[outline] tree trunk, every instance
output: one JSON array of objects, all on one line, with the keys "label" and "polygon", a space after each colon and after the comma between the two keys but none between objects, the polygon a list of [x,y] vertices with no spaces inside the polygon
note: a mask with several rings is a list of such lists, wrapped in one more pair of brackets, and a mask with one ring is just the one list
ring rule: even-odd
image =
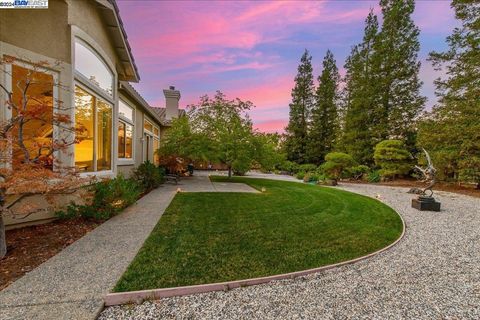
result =
[{"label": "tree trunk", "polygon": [[231,179],[232,175],[232,170],[231,166],[228,166],[228,178]]},{"label": "tree trunk", "polygon": [[1,259],[6,255],[7,249],[5,233],[5,227],[2,214],[0,212],[0,259]]}]

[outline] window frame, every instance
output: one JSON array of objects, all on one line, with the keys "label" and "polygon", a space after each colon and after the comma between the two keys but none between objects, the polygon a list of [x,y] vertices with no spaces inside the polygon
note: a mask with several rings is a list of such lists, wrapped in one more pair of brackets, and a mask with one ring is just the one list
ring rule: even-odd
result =
[{"label": "window frame", "polygon": [[[124,99],[120,98],[118,104],[119,106],[121,101],[124,104],[128,107],[132,109],[132,111],[133,119],[131,120],[125,117],[124,117],[118,113],[117,126],[121,122],[127,125],[131,125],[133,129],[132,130],[132,157],[130,158],[122,158],[118,156],[118,146],[117,146],[117,150],[116,154],[117,154],[118,165],[128,165],[133,164],[135,163],[135,159],[136,153],[135,155],[136,139],[135,128],[136,112],[136,108],[129,103]],[[118,145],[118,126],[117,128],[117,143]],[[120,106],[118,109],[120,110]]]},{"label": "window frame", "polygon": [[77,42],[79,43],[92,53],[105,67],[112,77],[112,81],[111,85],[112,89],[112,93],[111,95],[104,89],[98,85],[94,83],[79,71],[77,70],[75,64],[75,60],[72,64],[75,80],[81,82],[85,85],[89,86],[92,90],[96,92],[100,95],[107,100],[114,100],[115,96],[115,91],[116,75],[111,69],[101,54],[92,47],[89,43],[78,36],[75,36],[73,40],[73,54],[75,54],[75,47]]},{"label": "window frame", "polygon": [[[76,86],[90,94],[96,99],[100,98],[112,107],[112,128],[111,133],[112,143],[110,159],[111,159],[111,168],[108,170],[84,172],[80,172],[80,177],[95,176],[110,176],[115,175],[117,164],[117,143],[113,140],[117,138],[118,124],[117,125],[118,114],[118,99],[117,82],[118,76],[112,62],[108,56],[96,42],[96,41],[78,27],[72,26],[71,56],[72,56],[71,66],[72,70],[72,93],[71,97],[72,105],[75,106],[75,95],[74,91]],[[88,49],[99,59],[110,72],[112,76],[112,93],[111,95],[101,87],[92,82],[81,73],[75,69],[75,45],[77,41]],[[95,111],[94,128],[94,156],[93,160],[95,170],[97,167],[97,140],[96,135],[97,115]],[[73,108],[72,117],[74,125],[76,125],[75,116],[77,108]],[[73,147],[72,165],[75,167],[75,145]]]},{"label": "window frame", "polygon": [[[52,90],[52,103],[53,117],[54,117],[62,113],[59,109],[59,72],[42,66],[35,66],[37,72],[44,73],[51,76],[53,81]],[[34,70],[32,64],[18,59],[16,59],[11,63],[4,64],[4,84],[8,92],[13,92],[13,65],[31,70]],[[10,145],[6,153],[7,158],[5,162],[0,159],[0,168],[12,169],[12,148]],[[6,101],[2,99],[1,106],[6,106],[3,108],[3,113],[0,118],[7,120],[12,118],[12,110],[5,105]],[[53,151],[52,157],[54,158],[52,171],[56,172],[60,169],[59,164],[55,159],[59,159],[59,150]],[[60,128],[52,122],[53,131],[52,134],[52,140],[58,139],[60,136]],[[5,95],[3,91],[0,97]]]},{"label": "window frame", "polygon": [[[115,105],[113,102],[107,101],[88,88],[79,83],[75,81],[74,88],[77,87],[91,95],[94,99],[95,103],[94,104],[93,136],[93,166],[94,170],[86,172],[80,172],[81,176],[85,175],[100,174],[109,174],[114,172],[114,167],[115,163],[113,159],[114,153],[113,143],[110,151],[111,167],[110,169],[98,171],[97,168],[97,149],[98,145],[97,128],[98,123],[97,104],[97,99],[103,100],[106,104],[110,105],[112,112],[112,127],[111,134],[112,142],[115,136],[114,133],[115,128],[117,128],[115,124],[115,120],[114,111]],[[74,167],[76,167],[75,160],[75,153],[73,156]],[[76,106],[75,109],[74,115],[75,117],[76,110]],[[74,119],[74,125],[76,125],[76,121]],[[73,96],[75,96],[75,92],[73,92]]]},{"label": "window frame", "polygon": [[[160,126],[156,125],[154,121],[150,120],[151,119],[145,116],[144,118],[143,125],[143,135],[144,141],[148,142],[147,138],[145,139],[148,134],[152,140],[152,148],[155,141],[156,139],[160,145]],[[150,146],[144,146],[144,151],[145,157],[144,161],[148,160],[150,161],[149,156],[147,151],[149,150]],[[152,131],[149,130],[145,128],[145,122],[147,122],[152,125]],[[156,154],[152,153],[152,160],[151,162],[154,163],[155,155]],[[154,132],[156,128],[158,130],[158,134],[157,136]]]}]

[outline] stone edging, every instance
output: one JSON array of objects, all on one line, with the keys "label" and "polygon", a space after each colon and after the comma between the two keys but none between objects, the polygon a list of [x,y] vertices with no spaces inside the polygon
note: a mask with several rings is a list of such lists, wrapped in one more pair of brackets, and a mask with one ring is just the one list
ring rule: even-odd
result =
[{"label": "stone edging", "polygon": [[186,286],[136,291],[113,293],[107,294],[104,299],[105,306],[111,306],[132,303],[140,303],[146,300],[153,300],[176,296],[181,296],[218,291],[227,291],[236,288],[267,283],[276,280],[291,279],[323,271],[342,266],[358,262],[374,256],[391,248],[402,240],[406,231],[406,225],[402,215],[395,211],[399,216],[402,222],[403,230],[399,238],[389,245],[370,254],[350,260],[334,264],[316,268],[288,273],[270,276],[240,280],[217,283]]}]

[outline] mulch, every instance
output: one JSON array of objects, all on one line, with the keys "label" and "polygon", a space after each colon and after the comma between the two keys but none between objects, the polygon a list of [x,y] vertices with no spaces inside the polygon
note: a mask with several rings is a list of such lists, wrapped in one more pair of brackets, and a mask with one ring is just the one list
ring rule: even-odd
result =
[{"label": "mulch", "polygon": [[25,227],[6,231],[7,254],[4,258],[0,260],[0,291],[11,283],[49,259],[99,225],[101,223],[80,218],[69,220],[59,220],[41,225]]}]

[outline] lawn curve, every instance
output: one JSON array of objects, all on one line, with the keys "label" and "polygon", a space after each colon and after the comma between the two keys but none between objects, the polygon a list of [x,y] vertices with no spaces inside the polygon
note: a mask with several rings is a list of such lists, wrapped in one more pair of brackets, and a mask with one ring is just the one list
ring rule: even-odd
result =
[{"label": "lawn curve", "polygon": [[[178,193],[115,288],[116,292],[163,288],[229,281],[269,276],[320,267],[354,259],[379,250],[396,241],[404,230],[401,218],[394,210],[375,199],[332,188],[291,182],[235,177],[231,181],[245,183],[259,190],[265,187],[265,192],[257,194],[245,193]],[[210,177],[215,181],[229,181],[224,177]]]}]

